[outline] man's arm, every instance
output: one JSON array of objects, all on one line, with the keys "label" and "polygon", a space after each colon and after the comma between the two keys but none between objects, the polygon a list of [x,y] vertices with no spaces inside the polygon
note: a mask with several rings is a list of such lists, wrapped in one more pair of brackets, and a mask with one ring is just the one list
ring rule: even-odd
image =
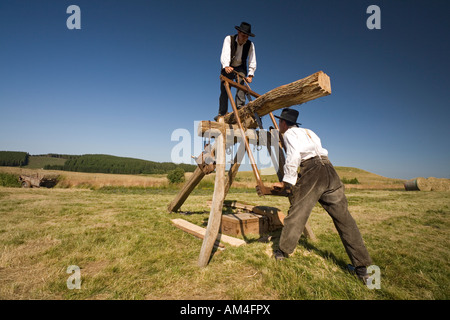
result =
[{"label": "man's arm", "polygon": [[299,143],[292,132],[287,131],[284,135],[284,140],[286,148],[286,159],[284,169],[284,174],[282,182],[275,183],[272,188],[267,188],[267,190],[262,190],[258,187],[256,187],[259,196],[265,195],[288,196],[292,191],[292,186],[296,184],[297,179],[298,175],[297,171],[301,161],[301,157],[299,147]]},{"label": "man's arm", "polygon": [[300,145],[296,138],[295,134],[291,131],[287,130],[284,135],[284,140],[286,151],[286,158],[284,168],[284,172],[283,181],[292,185],[295,185],[298,177],[298,169],[301,162]]},{"label": "man's arm", "polygon": [[[229,73],[234,69],[230,66],[231,54],[231,38],[230,36],[226,36],[224,40],[222,50],[220,61],[221,61],[222,68],[225,69],[227,73]],[[230,68],[232,69],[228,71],[227,69],[231,69]]]},{"label": "man's arm", "polygon": [[248,67],[248,76],[246,79],[247,82],[250,83],[252,82],[256,68],[257,65],[256,60],[255,48],[253,43],[252,41],[250,48],[249,47],[248,62],[249,66]]}]

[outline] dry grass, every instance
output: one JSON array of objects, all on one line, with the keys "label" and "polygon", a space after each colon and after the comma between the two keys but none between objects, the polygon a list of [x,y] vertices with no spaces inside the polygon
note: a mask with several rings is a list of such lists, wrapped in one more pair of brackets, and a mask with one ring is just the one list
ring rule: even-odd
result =
[{"label": "dry grass", "polygon": [[[61,179],[56,187],[67,188],[75,187],[78,188],[89,188],[96,189],[104,187],[131,187],[154,188],[167,188],[169,185],[166,175],[128,175],[74,172],[51,170],[21,168],[13,167],[0,167],[0,172],[5,172],[15,174],[39,174],[40,176],[47,175],[58,175]],[[346,184],[346,189],[404,189],[403,180],[386,178],[357,168],[339,167],[335,167],[340,177],[350,179],[357,178],[360,184]],[[256,184],[253,172],[248,171],[239,172],[233,184],[233,188],[254,188]],[[214,184],[215,172],[204,177],[202,183],[211,188]],[[262,176],[263,181],[269,186],[273,183],[278,181],[276,175],[272,174]],[[187,180],[192,174],[188,172],[185,176]]]},{"label": "dry grass", "polygon": [[[167,204],[172,200],[177,189],[167,188],[168,182],[164,175],[141,176],[98,174],[0,167],[0,171],[16,174],[58,174],[63,178],[55,189],[25,189],[0,187],[0,299],[448,299],[450,295],[449,243],[450,219],[450,192],[403,191],[403,181],[382,177],[354,168],[336,167],[339,175],[348,179],[358,178],[360,185],[346,185],[350,210],[358,224],[375,264],[380,266],[382,274],[382,290],[369,290],[344,270],[348,259],[331,220],[319,205],[314,208],[309,221],[319,241],[312,243],[302,238],[293,256],[284,264],[276,264],[270,256],[280,234],[275,231],[271,242],[261,243],[251,238],[247,246],[215,252],[209,265],[201,270],[196,265],[202,241],[175,228],[170,222],[174,215],[167,213]],[[227,199],[276,207],[287,214],[289,206],[287,199],[279,197],[260,197],[244,188],[254,188],[253,172],[240,172]],[[182,217],[194,224],[205,226],[209,212],[207,201],[211,200],[214,174],[205,177],[201,184],[207,188],[200,192],[193,192],[181,209],[191,214]],[[66,285],[67,276],[66,269],[70,265],[77,265],[81,268],[82,290],[69,290]],[[268,185],[276,181],[274,174],[262,177]],[[114,187],[139,187],[118,189]]]},{"label": "dry grass", "polygon": [[126,175],[114,174],[92,173],[88,173],[64,171],[53,170],[33,169],[10,167],[0,167],[0,172],[4,172],[21,175],[39,174],[40,176],[57,175],[61,178],[57,186],[57,187],[66,188],[76,187],[77,188],[92,188],[94,189],[111,186],[136,187],[150,188],[153,187],[163,187],[168,185],[168,181],[165,175]]},{"label": "dry grass", "polygon": [[[389,190],[349,190],[347,194],[351,212],[357,222],[375,264],[381,268],[382,290],[369,290],[344,270],[348,259],[331,220],[320,206],[315,206],[309,221],[319,241],[312,243],[302,238],[295,252],[286,263],[278,264],[270,257],[279,233],[274,232],[272,242],[262,243],[252,239],[245,247],[231,247],[215,252],[208,266],[202,269],[196,267],[202,241],[174,227],[169,220],[180,215],[168,214],[165,207],[174,197],[174,193],[111,193],[100,190],[72,189],[42,189],[0,188],[0,299],[448,299],[450,295],[449,241],[450,221],[450,192],[412,192]],[[202,195],[190,195],[182,209],[191,212],[182,218],[198,225],[204,225],[208,218],[209,209],[207,203],[213,193]],[[235,192],[228,195],[227,199],[277,207],[286,213],[289,205],[287,199],[279,197],[260,198],[254,193]],[[69,290],[65,284],[69,276],[65,271],[70,264],[81,267],[81,290]]]}]

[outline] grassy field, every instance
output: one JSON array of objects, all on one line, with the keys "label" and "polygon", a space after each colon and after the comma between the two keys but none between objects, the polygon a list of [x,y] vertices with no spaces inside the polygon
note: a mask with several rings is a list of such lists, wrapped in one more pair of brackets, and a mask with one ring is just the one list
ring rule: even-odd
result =
[{"label": "grassy field", "polygon": [[[422,192],[395,190],[348,189],[347,194],[351,212],[357,222],[375,265],[379,266],[381,273],[381,289],[370,290],[345,270],[348,259],[330,218],[320,206],[315,207],[309,221],[319,241],[312,242],[302,238],[293,256],[282,263],[276,263],[270,255],[278,240],[279,231],[273,233],[270,242],[260,242],[257,238],[249,239],[248,244],[237,248],[227,246],[225,250],[215,252],[207,268],[196,267],[202,241],[174,227],[169,220],[176,218],[182,218],[198,225],[205,225],[209,212],[206,202],[212,198],[212,190],[205,188],[194,191],[181,209],[190,213],[186,215],[168,213],[166,208],[177,192],[176,188],[157,188],[100,186],[95,188],[79,188],[27,189],[0,187],[0,299],[382,299],[450,299],[450,241],[448,236],[450,229],[450,192]],[[287,213],[289,201],[285,198],[273,197],[259,198],[253,190],[233,189],[226,199],[277,207]],[[81,289],[68,290],[66,269],[73,264],[81,268]],[[238,183],[247,183],[245,174]],[[368,182],[357,176],[361,184]],[[347,173],[349,179],[354,177]]]},{"label": "grassy field", "polygon": [[[164,188],[170,187],[166,175],[162,174],[142,175],[88,173],[40,169],[43,163],[35,160],[40,157],[35,157],[36,159],[31,162],[31,167],[0,167],[0,172],[18,175],[24,174],[27,175],[34,174],[55,176],[56,175],[60,177],[57,187],[64,188],[72,188],[70,187],[96,189],[106,187],[123,187]],[[347,184],[345,188],[370,189],[404,189],[403,180],[386,178],[360,169],[348,167],[336,167],[336,170],[341,178],[349,180],[356,178],[360,184]],[[241,188],[254,188],[256,184],[253,172],[249,171],[239,171],[232,187]],[[211,188],[214,186],[215,173],[205,176],[201,183],[201,186]],[[270,184],[278,181],[276,174],[267,175],[263,174],[261,176],[264,182]],[[184,175],[188,178],[192,173],[189,172]],[[65,159],[49,158],[58,161]]]}]

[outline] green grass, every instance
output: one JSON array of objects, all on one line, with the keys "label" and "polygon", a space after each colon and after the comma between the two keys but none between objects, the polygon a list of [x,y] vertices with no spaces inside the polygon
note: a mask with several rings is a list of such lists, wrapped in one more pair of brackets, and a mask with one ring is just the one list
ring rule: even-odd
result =
[{"label": "green grass", "polygon": [[340,180],[345,184],[360,184],[360,183],[357,178],[350,179],[345,177],[344,177]]},{"label": "green grass", "polygon": [[[212,190],[207,189],[191,194],[182,208],[188,215],[168,213],[166,207],[175,195],[176,189],[137,188],[72,189],[19,189],[1,187],[0,192],[0,299],[377,299],[450,299],[449,237],[450,223],[450,192],[417,192],[374,190],[347,190],[351,212],[358,224],[373,261],[381,270],[381,290],[370,290],[345,270],[348,259],[331,220],[319,205],[314,208],[309,221],[318,239],[316,243],[302,238],[294,254],[282,263],[276,263],[270,255],[278,240],[279,231],[273,233],[271,242],[264,243],[251,239],[247,245],[237,248],[228,246],[222,251],[216,251],[207,267],[196,267],[202,241],[174,227],[169,219],[182,218],[202,226],[206,224],[210,212],[206,202],[212,198]],[[256,204],[276,206],[286,213],[288,209],[288,199],[279,197],[260,198],[253,192],[243,192],[233,189],[226,199]],[[65,271],[70,264],[81,267],[81,290],[69,290],[65,284],[69,276]]]},{"label": "green grass", "polygon": [[15,174],[0,172],[0,186],[7,187],[21,187],[21,183],[19,181],[19,176]]}]

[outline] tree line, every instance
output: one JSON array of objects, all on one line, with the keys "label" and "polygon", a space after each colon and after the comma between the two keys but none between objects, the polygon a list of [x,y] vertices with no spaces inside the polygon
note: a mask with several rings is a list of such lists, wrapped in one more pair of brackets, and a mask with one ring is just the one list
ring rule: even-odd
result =
[{"label": "tree line", "polygon": [[47,154],[34,155],[32,156],[45,157],[59,158],[64,159],[74,159],[80,157],[80,155],[75,155],[61,154],[49,153]]},{"label": "tree line", "polygon": [[0,151],[0,166],[25,166],[28,164],[29,158],[30,155],[26,152],[6,151]]},{"label": "tree line", "polygon": [[80,172],[99,173],[126,174],[165,174],[177,168],[181,168],[186,172],[193,172],[197,165],[183,164],[176,164],[169,162],[156,162],[138,159],[97,154],[92,155],[84,155],[67,159],[64,165],[48,165],[44,166],[44,169],[51,170],[59,170]]}]

